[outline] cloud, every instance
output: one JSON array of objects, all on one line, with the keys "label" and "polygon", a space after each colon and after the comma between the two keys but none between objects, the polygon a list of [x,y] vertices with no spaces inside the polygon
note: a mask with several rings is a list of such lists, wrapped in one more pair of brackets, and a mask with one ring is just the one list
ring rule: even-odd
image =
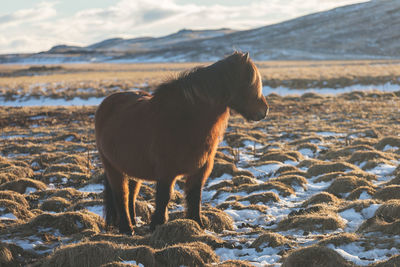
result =
[{"label": "cloud", "polygon": [[29,22],[43,21],[55,16],[57,13],[54,7],[54,3],[42,2],[37,5],[33,8],[27,9],[22,9],[17,11],[13,13],[0,16],[0,27],[13,26]]},{"label": "cloud", "polygon": [[275,23],[306,14],[328,9],[341,5],[352,3],[356,0],[255,0],[238,5],[231,5],[227,6],[219,4],[208,5],[204,4],[182,4],[169,0],[154,1],[150,0],[120,0],[115,5],[104,8],[96,8],[81,10],[72,15],[64,17],[57,17],[56,3],[43,2],[30,9],[23,9],[0,17],[0,34],[3,38],[0,44],[0,53],[39,51],[46,50],[57,44],[86,45],[103,40],[107,38],[118,37],[132,38],[142,36],[160,36],[169,34],[183,28],[199,29],[227,27],[237,29],[247,29]]}]

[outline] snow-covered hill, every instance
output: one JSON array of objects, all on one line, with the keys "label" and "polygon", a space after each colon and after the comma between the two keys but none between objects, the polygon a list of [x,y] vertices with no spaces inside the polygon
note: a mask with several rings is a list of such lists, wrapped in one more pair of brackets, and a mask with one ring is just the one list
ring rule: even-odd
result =
[{"label": "snow-covered hill", "polygon": [[208,30],[195,31],[186,29],[170,35],[158,38],[146,37],[131,39],[113,38],[85,47],[74,47],[62,45],[54,47],[46,52],[32,54],[0,55],[0,63],[52,63],[75,62],[148,62],[212,61],[218,59],[234,50],[250,51],[253,58],[257,60],[282,59],[327,59],[400,58],[400,0],[373,0],[368,2],[346,6],[305,16],[277,24],[244,31],[236,31],[228,29]]}]

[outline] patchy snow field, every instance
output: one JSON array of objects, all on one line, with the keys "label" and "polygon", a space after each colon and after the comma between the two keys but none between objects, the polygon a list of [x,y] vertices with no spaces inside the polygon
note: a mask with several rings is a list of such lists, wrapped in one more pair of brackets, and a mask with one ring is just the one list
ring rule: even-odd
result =
[{"label": "patchy snow field", "polygon": [[[170,205],[170,222],[151,233],[147,226],[154,207],[154,185],[146,183],[142,186],[137,204],[138,214],[136,232],[133,237],[121,236],[115,231],[106,232],[102,217],[102,169],[95,147],[93,131],[93,114],[100,99],[61,101],[53,102],[42,99],[23,102],[4,102],[0,114],[0,250],[8,252],[7,264],[33,264],[56,265],[63,261],[74,262],[66,254],[78,259],[79,252],[85,249],[85,255],[106,255],[102,247],[114,253],[106,258],[98,257],[99,262],[93,260],[92,265],[114,262],[143,266],[215,265],[224,262],[228,266],[293,266],[290,262],[318,262],[323,266],[332,262],[339,266],[377,266],[383,260],[390,266],[399,265],[400,243],[400,93],[398,86],[369,87],[354,86],[335,91],[318,90],[297,92],[265,87],[264,93],[271,94],[267,99],[271,108],[270,116],[262,122],[248,123],[235,114],[231,117],[227,131],[218,151],[213,172],[203,189],[203,212],[206,230],[199,229],[197,225],[185,220],[178,221],[184,210],[183,181],[176,182],[174,197]],[[57,107],[28,107],[53,104]]]},{"label": "patchy snow field", "polygon": [[[358,92],[370,93],[377,92],[396,92],[400,91],[400,84],[393,84],[389,83],[378,85],[354,85],[341,88],[319,88],[297,89],[289,88],[281,86],[274,88],[267,86],[263,86],[263,94],[268,95],[272,93],[282,96],[295,95],[299,96],[308,93],[314,93],[324,95],[337,95],[345,93]],[[84,106],[99,105],[104,98],[105,97],[87,97],[83,98],[79,97],[74,97],[70,99],[66,99],[61,96],[58,98],[46,97],[42,96],[38,97],[26,97],[17,99],[13,101],[10,101],[0,96],[0,105],[5,106]],[[132,88],[129,90],[138,90],[138,88]],[[118,88],[114,88],[119,92]],[[37,86],[43,86],[42,84]]]}]

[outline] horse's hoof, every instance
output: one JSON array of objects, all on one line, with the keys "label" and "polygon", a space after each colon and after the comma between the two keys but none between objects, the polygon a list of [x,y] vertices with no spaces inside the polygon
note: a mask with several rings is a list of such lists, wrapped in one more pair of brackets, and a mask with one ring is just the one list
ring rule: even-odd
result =
[{"label": "horse's hoof", "polygon": [[130,236],[134,235],[134,232],[132,228],[124,227],[123,227],[119,228],[120,235],[121,234],[122,234]]},{"label": "horse's hoof", "polygon": [[161,225],[159,224],[154,224],[152,223],[148,226],[150,227],[150,231],[153,232],[156,228],[158,225]]},{"label": "horse's hoof", "polygon": [[156,216],[153,215],[152,219],[150,223],[150,230],[153,231],[155,230],[158,225],[161,225],[165,223],[168,219],[164,217],[165,218]]},{"label": "horse's hoof", "polygon": [[129,236],[133,236],[134,235],[134,231],[132,230],[128,230],[130,231],[122,231],[119,233]]},{"label": "horse's hoof", "polygon": [[205,229],[205,228],[204,224],[200,221],[196,221],[200,227],[201,229]]}]

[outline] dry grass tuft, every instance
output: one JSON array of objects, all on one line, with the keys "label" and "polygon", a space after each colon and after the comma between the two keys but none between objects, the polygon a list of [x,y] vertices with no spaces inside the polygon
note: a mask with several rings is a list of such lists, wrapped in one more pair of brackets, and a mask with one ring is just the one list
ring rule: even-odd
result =
[{"label": "dry grass tuft", "polygon": [[353,233],[340,233],[338,234],[337,234],[330,236],[324,238],[318,242],[318,245],[325,246],[329,244],[332,244],[337,247],[342,245],[349,244],[355,242],[359,240],[359,236],[357,234]]},{"label": "dry grass tuft", "polygon": [[400,137],[394,136],[390,136],[388,137],[383,138],[375,145],[376,149],[380,150],[384,150],[386,146],[395,147],[400,148]]},{"label": "dry grass tuft", "polygon": [[387,182],[386,185],[400,185],[400,173],[397,173],[396,177]]},{"label": "dry grass tuft", "polygon": [[0,182],[2,183],[15,180],[22,178],[29,178],[33,176],[33,171],[31,168],[22,166],[10,165],[12,166],[6,166],[0,167]]},{"label": "dry grass tuft", "polygon": [[232,178],[232,182],[234,186],[240,186],[246,184],[257,184],[257,180],[254,178],[250,176],[242,175],[238,175],[240,176],[235,176]]},{"label": "dry grass tuft", "polygon": [[209,190],[219,190],[223,188],[233,188],[233,182],[230,180],[224,180],[222,181],[212,185],[207,188]]},{"label": "dry grass tuft", "polygon": [[[217,233],[220,233],[225,230],[232,230],[234,229],[233,225],[233,221],[231,217],[223,211],[217,208],[209,207],[203,207],[201,214],[203,224],[206,229],[213,231]],[[185,213],[183,212],[175,212],[170,214],[170,219],[172,220],[181,219],[185,219]]]},{"label": "dry grass tuft", "polygon": [[316,143],[320,143],[324,141],[324,139],[322,137],[318,136],[311,136],[309,137],[301,138],[301,139],[290,142],[289,141],[289,145],[296,146],[296,145],[307,144],[312,143],[312,144]]},{"label": "dry grass tuft", "polygon": [[275,190],[279,191],[280,194],[285,197],[291,195],[295,194],[294,189],[285,184],[281,182],[277,181],[269,181],[264,183],[256,185],[247,186],[243,186],[243,191],[244,189],[247,193],[251,193],[257,191],[264,191],[271,190],[275,189]]},{"label": "dry grass tuft", "polygon": [[375,189],[368,186],[359,186],[359,187],[350,192],[350,194],[345,198],[348,200],[355,200],[360,198],[361,194],[365,192],[366,193],[371,196],[375,194],[376,192],[376,190]]},{"label": "dry grass tuft", "polygon": [[353,209],[357,212],[361,212],[364,209],[369,207],[374,204],[379,204],[379,201],[371,199],[359,199],[357,200],[342,202],[342,205],[338,208],[337,212],[342,212],[348,209]]},{"label": "dry grass tuft", "polygon": [[248,201],[252,204],[256,204],[259,203],[264,204],[272,202],[279,202],[280,200],[279,196],[276,193],[268,191],[266,192],[252,194],[248,196],[241,198],[240,197],[240,201]]},{"label": "dry grass tuft", "polygon": [[216,237],[204,233],[204,232],[195,221],[188,219],[177,219],[156,227],[155,231],[152,234],[149,239],[149,243],[152,247],[159,248],[180,243],[187,243],[191,242],[202,241],[211,244],[221,243]]},{"label": "dry grass tuft", "polygon": [[400,266],[400,255],[395,255],[393,256],[387,260],[383,261],[376,262],[370,265],[370,267],[395,267]]},{"label": "dry grass tuft", "polygon": [[226,209],[230,208],[236,210],[256,210],[262,212],[260,213],[264,213],[268,210],[268,206],[264,205],[256,204],[244,205],[241,203],[236,201],[234,202],[230,201],[226,201],[218,205],[217,208],[225,210]]},{"label": "dry grass tuft", "polygon": [[35,190],[40,190],[38,191],[44,190],[48,187],[45,183],[35,180],[28,178],[24,178],[18,180],[7,182],[5,183],[0,185],[0,190],[9,190],[17,192],[21,194],[23,194],[28,190],[26,189],[32,188]]},{"label": "dry grass tuft", "polygon": [[324,203],[336,205],[340,203],[342,201],[334,195],[327,192],[320,192],[322,193],[318,193],[312,196],[307,200],[303,202],[302,206],[305,207],[317,204]]},{"label": "dry grass tuft", "polygon": [[260,139],[258,139],[246,133],[240,132],[226,132],[224,138],[224,139],[230,147],[236,148],[239,147],[243,147],[247,146],[244,144],[249,143],[253,143],[251,142],[259,143],[260,141]]},{"label": "dry grass tuft", "polygon": [[323,159],[331,160],[335,159],[340,158],[351,156],[354,152],[369,151],[373,150],[375,149],[371,146],[367,145],[353,145],[335,150],[333,150],[333,149],[329,151],[324,155],[323,154]]},{"label": "dry grass tuft", "polygon": [[380,189],[375,193],[373,197],[376,199],[379,199],[385,201],[392,199],[400,199],[400,185],[396,185],[390,185],[383,187],[385,188]]},{"label": "dry grass tuft", "polygon": [[1,200],[6,199],[16,202],[22,205],[26,208],[30,207],[28,202],[25,198],[23,194],[18,193],[14,191],[8,190],[3,190],[5,191],[0,191],[0,198]]},{"label": "dry grass tuft", "polygon": [[0,265],[3,266],[17,266],[17,263],[16,265],[12,252],[7,248],[9,247],[4,246],[3,243],[0,243]]},{"label": "dry grass tuft", "polygon": [[108,232],[109,233],[101,233],[95,234],[89,237],[88,236],[88,241],[94,242],[98,242],[103,241],[110,242],[114,244],[123,244],[131,246],[141,245],[145,244],[148,240],[148,238],[147,237],[143,237],[139,235],[128,236],[128,235],[117,234]]},{"label": "dry grass tuft", "polygon": [[305,100],[310,99],[322,99],[325,97],[320,94],[313,92],[307,92],[309,93],[304,93],[301,97],[301,99]]},{"label": "dry grass tuft", "polygon": [[390,200],[380,206],[375,213],[375,217],[376,216],[382,219],[387,222],[392,222],[396,220],[400,220],[400,200]]},{"label": "dry grass tuft", "polygon": [[342,195],[341,194],[350,192],[358,188],[359,187],[364,186],[372,188],[374,188],[374,186],[371,182],[364,180],[364,179],[353,176],[346,176],[344,177],[340,177],[335,179],[327,189],[326,191],[335,195],[336,196],[340,197]]},{"label": "dry grass tuft", "polygon": [[277,228],[284,231],[294,229],[301,229],[305,231],[316,231],[335,230],[339,228],[344,228],[345,224],[343,220],[334,212],[325,211],[323,212],[313,213],[302,215],[298,215],[290,216],[280,221]]},{"label": "dry grass tuft", "polygon": [[[109,242],[103,242],[86,242],[75,244],[67,245],[62,247],[58,249],[52,254],[46,258],[42,261],[41,266],[45,267],[49,266],[81,266],[83,267],[100,266],[111,262],[120,260],[121,255],[125,248],[127,247]],[[148,265],[151,266],[156,266],[154,265]]]},{"label": "dry grass tuft", "polygon": [[337,162],[335,163],[328,163],[316,164],[310,167],[307,171],[307,177],[311,178],[312,177],[324,174],[335,172],[342,172],[358,170],[359,168],[356,166],[346,162]]},{"label": "dry grass tuft", "polygon": [[380,232],[391,235],[400,235],[400,200],[390,200],[386,203],[385,203],[376,210],[374,217],[371,218],[363,222],[363,224],[359,227],[358,232]]},{"label": "dry grass tuft", "polygon": [[60,197],[51,197],[43,202],[40,207],[43,211],[62,212],[66,210],[71,205],[70,201]]},{"label": "dry grass tuft", "polygon": [[375,145],[376,149],[381,150],[383,150],[387,147],[385,146],[393,147],[397,147],[398,150],[400,147],[400,137],[396,136],[389,136],[384,138],[383,138]]},{"label": "dry grass tuft", "polygon": [[208,207],[207,209],[203,209],[202,212],[203,223],[206,228],[217,233],[221,233],[225,230],[234,230],[234,226],[232,218],[226,213],[225,212],[221,210],[216,208]]},{"label": "dry grass tuft", "polygon": [[355,266],[354,264],[346,260],[340,255],[335,251],[326,247],[320,246],[312,246],[295,250],[288,255],[283,261],[282,267],[305,267],[303,266],[311,267],[322,267],[320,266],[329,267],[338,267],[336,266],[346,267]]},{"label": "dry grass tuft", "polygon": [[400,220],[396,220],[391,222],[387,222],[383,219],[380,218],[376,216],[373,217],[363,222],[361,226],[357,229],[357,232],[361,233],[366,232],[381,232],[385,234],[392,235],[400,235]]},{"label": "dry grass tuft", "polygon": [[284,236],[278,233],[268,232],[267,232],[260,234],[260,236],[249,246],[252,248],[256,248],[257,251],[262,251],[263,248],[268,247],[273,247],[273,248],[285,245],[292,245],[293,243],[294,242],[288,239]]},{"label": "dry grass tuft", "polygon": [[66,163],[57,163],[59,164],[54,164],[45,169],[44,174],[45,175],[46,175],[59,172],[64,173],[79,173],[83,174],[87,173],[87,168],[84,166],[74,164],[70,163],[64,164]]},{"label": "dry grass tuft", "polygon": [[353,164],[357,164],[358,165],[362,163],[363,162],[367,162],[371,160],[375,160],[379,159],[388,161],[392,161],[395,160],[395,157],[391,156],[390,153],[384,153],[380,151],[375,150],[373,151],[357,151],[353,153],[351,157],[348,161]]},{"label": "dry grass tuft", "polygon": [[82,199],[87,197],[87,193],[84,193],[79,191],[74,188],[70,187],[66,188],[60,189],[53,189],[42,191],[34,192],[33,195],[36,195],[43,199],[47,199],[53,197],[58,197],[66,199],[71,201],[74,200]]},{"label": "dry grass tuft", "polygon": [[214,263],[220,260],[211,247],[201,242],[192,242],[194,243],[177,244],[158,251],[154,254],[157,262],[157,266],[165,266],[169,267],[180,266],[204,266],[208,263]]},{"label": "dry grass tuft", "polygon": [[155,267],[159,265],[156,261],[155,255],[156,251],[152,248],[147,246],[135,246],[133,247],[123,249],[125,250],[120,251],[120,258],[124,260],[133,260],[145,266]]},{"label": "dry grass tuft", "polygon": [[275,175],[283,175],[289,172],[290,173],[301,171],[295,166],[291,165],[285,165],[279,168],[279,169],[275,171]]},{"label": "dry grass tuft", "polygon": [[313,152],[314,153],[316,153],[319,149],[319,148],[316,144],[310,143],[303,143],[297,146],[297,150],[307,149]]},{"label": "dry grass tuft", "polygon": [[27,166],[25,162],[18,161],[14,162],[8,160],[4,158],[2,158],[0,162],[0,174],[3,174],[6,178],[6,176],[10,176],[9,177],[8,181],[14,180],[16,178],[29,178],[33,176],[33,170],[28,166]]},{"label": "dry grass tuft", "polygon": [[265,161],[276,161],[280,162],[291,161],[297,162],[303,160],[303,157],[301,153],[296,151],[285,151],[283,152],[279,150],[280,151],[274,151],[270,150],[263,155],[262,156],[260,160]]},{"label": "dry grass tuft", "polygon": [[65,213],[50,214],[46,213],[38,215],[26,223],[25,224],[17,225],[7,231],[14,233],[35,234],[41,230],[39,229],[48,228],[57,230],[63,235],[70,235],[83,232],[83,231],[88,230],[97,233],[104,229],[104,222],[102,218],[97,215],[92,213],[78,212],[63,212]]},{"label": "dry grass tuft", "polygon": [[14,216],[21,220],[27,220],[33,217],[34,215],[32,212],[27,209],[30,206],[24,206],[24,205],[14,201],[6,199],[0,199],[0,214],[12,213]]},{"label": "dry grass tuft", "polygon": [[272,181],[277,181],[287,185],[288,186],[292,187],[295,186],[300,186],[304,189],[308,188],[307,187],[306,184],[308,183],[306,179],[304,177],[297,175],[282,175],[277,178],[273,178],[269,180]]},{"label": "dry grass tuft", "polygon": [[345,173],[347,172],[334,172],[323,175],[322,175],[319,177],[314,181],[315,183],[322,182],[328,182],[340,177],[350,176],[354,176],[360,178],[362,178],[369,181],[372,181],[377,179],[377,176],[373,174],[367,172],[360,169],[358,170],[352,171]]},{"label": "dry grass tuft", "polygon": [[232,175],[239,171],[238,170],[234,164],[230,162],[220,159],[216,159],[218,160],[215,160],[213,169],[211,175],[210,173],[210,178],[215,177],[219,177],[223,175],[225,173]]},{"label": "dry grass tuft", "polygon": [[8,243],[4,243],[0,241],[0,266],[15,267],[21,266],[24,265],[21,261],[23,256],[28,256],[21,247],[17,246],[18,245]]},{"label": "dry grass tuft", "polygon": [[14,174],[10,173],[0,173],[0,184],[2,184],[10,181],[17,180],[18,178],[18,176]]},{"label": "dry grass tuft", "polygon": [[[246,261],[236,260],[227,260],[229,261],[225,261],[217,264],[219,265],[216,266],[220,267],[252,267],[255,265],[245,262]],[[215,265],[210,264],[212,265],[207,265],[207,267],[215,266]]]}]

